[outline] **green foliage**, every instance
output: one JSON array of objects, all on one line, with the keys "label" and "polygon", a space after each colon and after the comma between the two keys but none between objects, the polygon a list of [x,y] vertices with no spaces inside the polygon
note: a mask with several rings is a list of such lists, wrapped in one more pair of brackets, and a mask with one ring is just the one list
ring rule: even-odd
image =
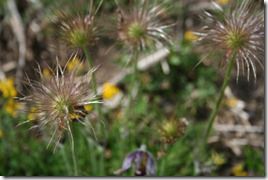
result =
[{"label": "green foliage", "polygon": [[262,176],[266,175],[264,174],[265,170],[264,163],[265,160],[263,154],[264,156],[264,152],[258,150],[248,146],[246,146],[243,150],[245,157],[245,165],[248,172],[253,174],[255,176]]}]

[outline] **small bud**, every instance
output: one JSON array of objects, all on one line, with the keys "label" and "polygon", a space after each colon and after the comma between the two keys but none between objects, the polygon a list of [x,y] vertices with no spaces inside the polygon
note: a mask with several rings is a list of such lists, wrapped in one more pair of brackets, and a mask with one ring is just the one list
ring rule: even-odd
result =
[{"label": "small bud", "polygon": [[168,120],[162,123],[159,127],[160,133],[164,142],[167,143],[172,143],[174,142],[184,134],[189,123],[188,122],[185,118],[184,118],[180,120],[172,119]]}]

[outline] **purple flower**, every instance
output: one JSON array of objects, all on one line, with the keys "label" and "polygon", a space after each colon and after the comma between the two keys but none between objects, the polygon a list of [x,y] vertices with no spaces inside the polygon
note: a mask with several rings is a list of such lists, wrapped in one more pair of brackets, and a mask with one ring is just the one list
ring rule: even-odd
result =
[{"label": "purple flower", "polygon": [[151,176],[155,175],[156,171],[156,162],[150,152],[148,152],[140,149],[133,152],[132,152],[125,157],[122,168],[116,171],[115,172],[116,175],[118,175],[130,169],[133,163],[135,163],[135,176],[144,176],[146,175]]}]

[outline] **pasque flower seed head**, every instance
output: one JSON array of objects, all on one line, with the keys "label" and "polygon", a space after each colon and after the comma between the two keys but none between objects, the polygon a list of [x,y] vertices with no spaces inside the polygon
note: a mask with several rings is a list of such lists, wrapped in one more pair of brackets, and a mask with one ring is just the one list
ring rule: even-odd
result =
[{"label": "pasque flower seed head", "polygon": [[39,81],[33,81],[28,79],[29,91],[30,95],[19,99],[25,102],[29,108],[35,110],[30,112],[31,116],[26,122],[37,121],[38,125],[37,125],[32,128],[38,127],[47,129],[52,132],[52,136],[48,146],[51,142],[56,136],[56,143],[54,151],[62,137],[64,132],[68,132],[71,138],[72,143],[73,145],[73,139],[72,132],[71,123],[78,121],[84,125],[92,127],[89,122],[85,118],[87,111],[80,108],[84,106],[90,104],[98,103],[98,100],[96,100],[90,89],[91,71],[81,77],[77,77],[77,73],[81,67],[81,63],[77,64],[71,71],[67,71],[66,67],[62,69],[57,60],[57,63],[55,71],[51,71],[51,77],[45,77],[42,73],[40,67],[37,71],[40,77]]},{"label": "pasque flower seed head", "polygon": [[118,19],[118,27],[117,27],[119,39],[132,49],[143,49],[151,45],[157,44],[162,45],[162,40],[165,41],[170,42],[170,38],[166,30],[170,27],[174,25],[170,24],[166,24],[162,21],[162,17],[166,11],[164,7],[161,4],[150,7],[150,2],[141,0],[142,1],[134,1],[139,5],[133,4],[132,5],[130,10],[126,11],[121,8],[117,9]]},{"label": "pasque flower seed head", "polygon": [[205,24],[201,32],[199,33],[202,46],[208,48],[208,52],[212,52],[216,51],[222,53],[226,57],[224,59],[227,64],[235,53],[235,62],[237,69],[237,80],[241,69],[244,74],[245,68],[247,71],[247,78],[249,79],[250,75],[250,71],[252,71],[255,79],[256,79],[256,63],[258,63],[262,66],[261,60],[264,56],[264,13],[263,9],[257,7],[253,0],[244,0],[234,8],[231,8],[229,12],[225,12],[220,6],[216,4],[216,12],[205,12],[203,18]]},{"label": "pasque flower seed head", "polygon": [[68,15],[64,12],[57,10],[55,14],[56,16],[56,22],[60,28],[59,34],[61,39],[68,45],[72,47],[78,48],[82,48],[86,46],[92,45],[95,43],[97,31],[96,32],[97,27],[95,23],[95,16],[99,8],[102,3],[102,0],[95,11],[93,5],[93,0],[90,1],[89,2],[89,8],[87,14],[84,15],[82,12],[77,12],[77,15],[73,16],[72,15]]}]

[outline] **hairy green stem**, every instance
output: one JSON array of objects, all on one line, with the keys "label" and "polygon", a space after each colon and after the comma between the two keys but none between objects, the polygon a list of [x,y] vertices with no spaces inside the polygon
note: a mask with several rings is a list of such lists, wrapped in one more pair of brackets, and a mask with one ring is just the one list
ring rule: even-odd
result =
[{"label": "hairy green stem", "polygon": [[70,132],[69,135],[69,136],[71,140],[70,144],[71,146],[71,151],[73,163],[74,169],[74,176],[78,176],[77,160],[75,154],[75,150],[74,141],[73,134],[76,135],[77,135],[76,127],[72,124],[71,126],[72,126],[71,128],[69,123],[68,125],[68,128]]},{"label": "hairy green stem", "polygon": [[74,148],[71,149],[72,158],[74,165],[74,176],[78,176],[77,163],[76,159],[75,154]]},{"label": "hairy green stem", "polygon": [[[83,50],[84,52],[89,65],[90,71],[91,69],[92,86],[93,92],[96,97],[98,97],[97,86],[95,75],[95,72],[93,70],[93,61],[89,52],[87,48],[88,47],[83,47]],[[96,107],[99,119],[100,117],[102,121],[102,114],[101,109],[98,103],[97,102]]]},{"label": "hairy green stem", "polygon": [[219,110],[222,100],[224,96],[224,92],[226,88],[229,83],[231,73],[234,63],[236,57],[236,53],[234,53],[229,63],[227,71],[225,76],[224,81],[220,90],[220,94],[217,101],[215,108],[213,110],[212,114],[210,115],[208,127],[205,135],[203,144],[205,148],[206,143],[212,127],[212,125]]},{"label": "hairy green stem", "polygon": [[92,170],[92,176],[96,176],[98,175],[97,172],[97,165],[96,167],[97,161],[95,152],[94,143],[93,145],[93,141],[90,137],[90,140],[89,138],[87,139],[90,152],[89,154],[90,156],[90,162]]},{"label": "hairy green stem", "polygon": [[[89,68],[91,69],[92,85],[94,95],[97,97],[99,96],[97,90],[97,85],[94,71],[92,71],[93,69],[93,62],[91,58],[91,56],[89,52],[87,47],[83,47],[83,50],[85,54],[87,60],[89,64]],[[96,173],[96,169],[100,168],[99,169],[99,170],[103,175],[104,173],[104,156],[103,152],[100,156],[100,158],[99,167],[94,168],[94,173]],[[97,102],[96,106],[96,110],[97,110],[98,117],[102,123],[104,123],[103,118],[104,117],[102,113],[100,105]],[[97,130],[98,132],[102,132],[100,133],[105,137],[103,138],[107,138],[107,132],[105,129],[104,132],[98,123]],[[92,157],[91,155],[91,159],[94,161],[96,161],[96,157]]]},{"label": "hairy green stem", "polygon": [[65,163],[67,174],[69,176],[71,175],[69,174],[71,171],[70,163],[69,163],[66,152],[66,149],[64,145],[62,145],[61,148],[62,155]]},{"label": "hairy green stem", "polygon": [[137,83],[138,71],[138,60],[139,54],[137,49],[134,50],[133,63],[133,71],[132,78],[130,86],[130,91],[128,97],[128,101],[126,113],[128,114],[126,114],[127,120],[130,116],[131,112],[130,113],[131,109],[131,105],[134,98],[134,94]]}]

